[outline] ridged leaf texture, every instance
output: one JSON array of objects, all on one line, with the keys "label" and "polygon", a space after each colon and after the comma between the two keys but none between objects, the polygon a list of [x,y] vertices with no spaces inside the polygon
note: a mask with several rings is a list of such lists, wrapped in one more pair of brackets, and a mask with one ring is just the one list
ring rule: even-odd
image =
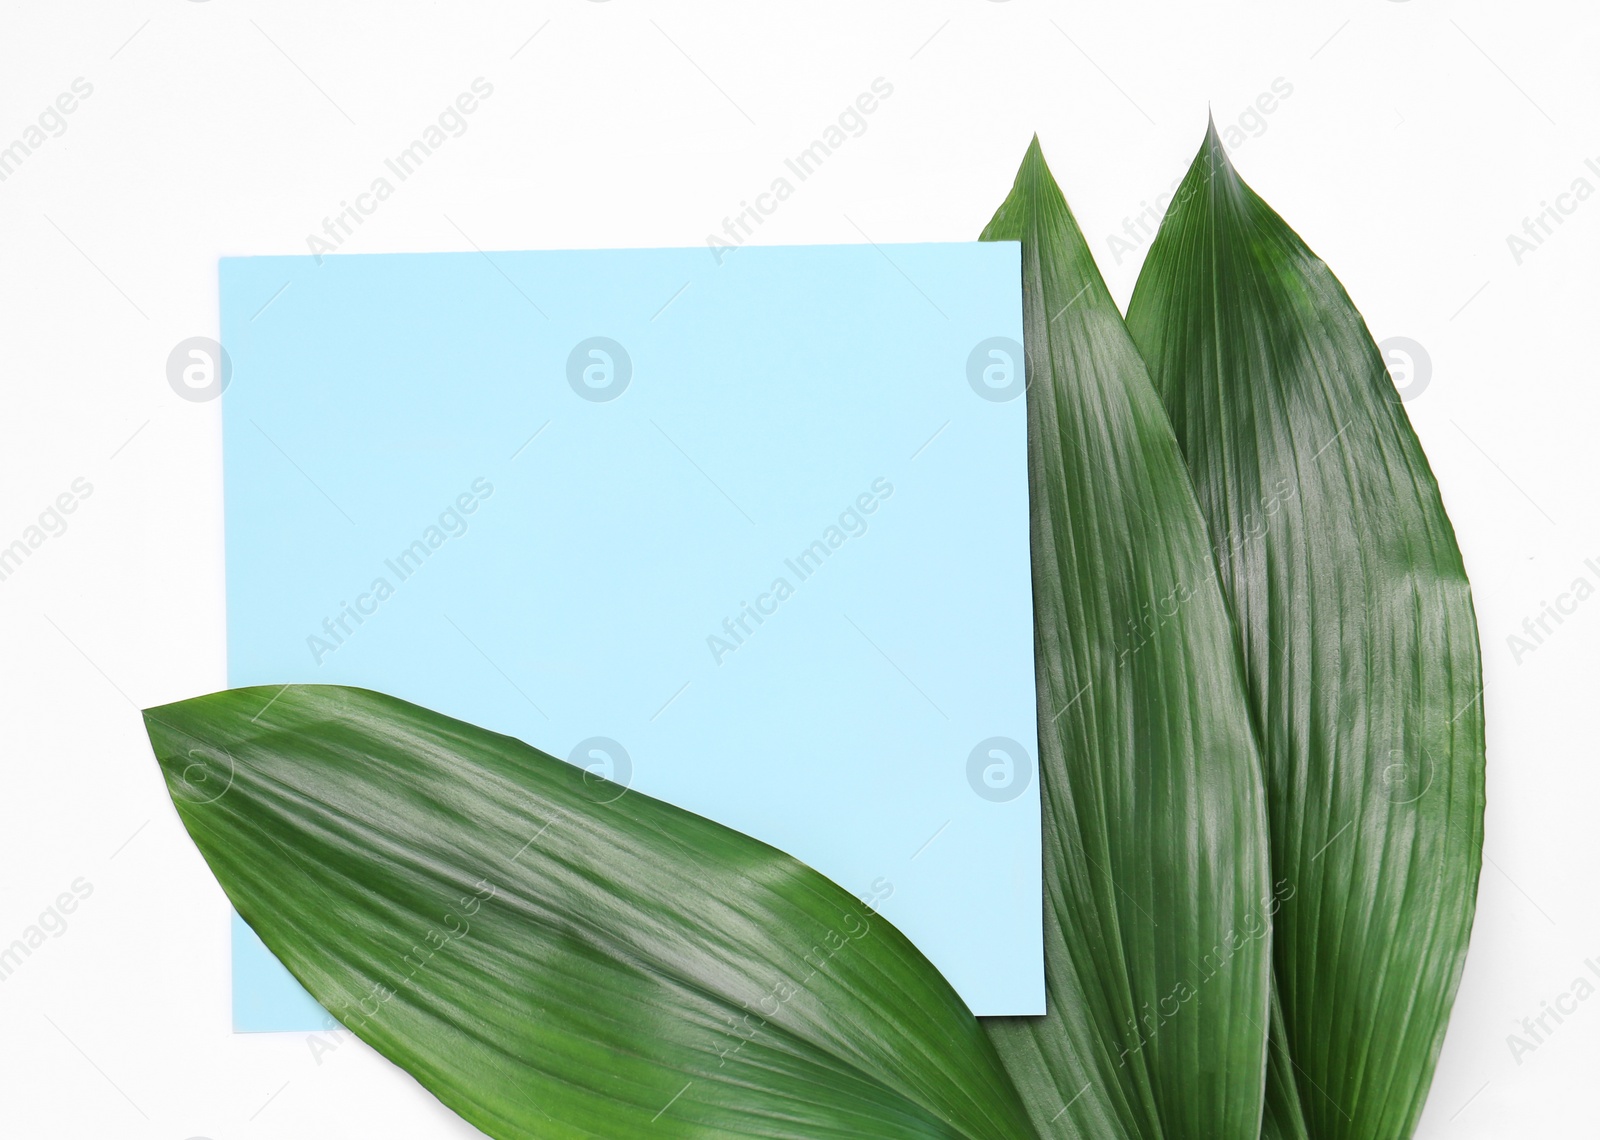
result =
[{"label": "ridged leaf texture", "polygon": [[1267,1034],[1272,884],[1269,875],[1261,768],[1228,615],[1213,571],[1207,533],[1174,437],[1139,356],[1035,139],[1007,199],[981,237],[1022,242],[1031,521],[1045,866],[1047,1016],[984,1020],[1044,1136],[1253,1140],[1260,1126]]},{"label": "ridged leaf texture", "polygon": [[182,820],[235,907],[285,965],[334,1016],[478,1128],[496,1138],[758,1137],[797,1140],[873,1137],[1008,1140],[1035,1135],[993,1047],[953,990],[899,932],[845,891],[790,857],[737,832],[605,781],[520,742],[373,692],[328,685],[230,690],[146,711],[147,730]]},{"label": "ridged leaf texture", "polygon": [[1175,197],[1139,277],[1127,319],[1170,417],[1211,531],[1221,581],[1234,621],[1267,767],[1273,874],[1291,888],[1275,925],[1275,963],[1291,1072],[1275,1072],[1268,1135],[1297,1136],[1296,1107],[1315,1140],[1390,1140],[1412,1134],[1430,1083],[1467,948],[1481,857],[1485,757],[1479,646],[1467,575],[1434,478],[1365,322],[1324,262],[1239,178],[1212,129]]}]

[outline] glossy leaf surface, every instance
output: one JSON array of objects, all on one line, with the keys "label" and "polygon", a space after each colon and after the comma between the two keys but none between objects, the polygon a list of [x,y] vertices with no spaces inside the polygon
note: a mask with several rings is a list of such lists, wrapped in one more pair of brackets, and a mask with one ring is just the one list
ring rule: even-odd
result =
[{"label": "glossy leaf surface", "polygon": [[1292,890],[1277,919],[1274,955],[1292,1073],[1274,1076],[1281,1090],[1291,1077],[1311,1137],[1388,1140],[1412,1134],[1427,1092],[1467,948],[1481,859],[1484,773],[1481,664],[1467,575],[1434,478],[1365,322],[1327,266],[1235,173],[1213,128],[1173,201],[1139,279],[1127,318],[1181,443],[1216,549],[1267,764],[1274,875]]},{"label": "glossy leaf surface", "polygon": [[241,916],[331,1014],[493,1138],[569,1137],[958,1138],[1009,1140],[1034,1135],[1012,1085],[978,1023],[931,964],[880,916],[814,871],[758,841],[595,776],[514,740],[369,691],[327,685],[230,690],[146,711],[147,730],[181,818]]}]

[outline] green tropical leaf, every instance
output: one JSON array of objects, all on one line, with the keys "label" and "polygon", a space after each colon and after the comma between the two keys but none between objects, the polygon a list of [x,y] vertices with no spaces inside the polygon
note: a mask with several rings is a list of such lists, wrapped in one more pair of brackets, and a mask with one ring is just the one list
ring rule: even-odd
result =
[{"label": "green tropical leaf", "polygon": [[1437,485],[1364,321],[1328,268],[1236,174],[1212,129],[1174,199],[1139,278],[1127,319],[1175,428],[1210,528],[1245,667],[1267,769],[1274,874],[1292,889],[1275,925],[1275,964],[1292,1073],[1277,1074],[1274,1085],[1295,1084],[1309,1134],[1321,1140],[1409,1137],[1425,1101],[1467,948],[1481,858],[1485,774],[1480,653],[1468,582]]},{"label": "green tropical leaf", "polygon": [[1229,620],[1212,565],[1206,530],[1173,435],[1133,343],[1034,139],[1010,193],[982,237],[1022,242],[1029,460],[1045,866],[1047,1017],[984,1020],[1043,1136],[1253,1140],[1260,1127],[1266,1055],[1272,908],[1262,773]]},{"label": "green tropical leaf", "polygon": [[181,818],[236,909],[328,1011],[478,1128],[497,1138],[676,1137],[1019,1139],[1034,1135],[1016,1092],[980,1026],[936,970],[890,925],[824,877],[768,846],[694,815],[607,782],[517,741],[372,692],[324,685],[231,690],[146,711],[147,730]]}]

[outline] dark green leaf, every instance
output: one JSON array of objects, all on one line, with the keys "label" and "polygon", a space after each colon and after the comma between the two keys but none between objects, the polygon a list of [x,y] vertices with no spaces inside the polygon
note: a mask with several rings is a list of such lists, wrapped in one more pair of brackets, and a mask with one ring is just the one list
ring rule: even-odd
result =
[{"label": "dark green leaf", "polygon": [[1045,841],[1047,1017],[985,1020],[1042,1135],[1253,1140],[1260,1128],[1267,1035],[1271,890],[1261,769],[1228,617],[1212,564],[1205,528],[1172,433],[1138,355],[1035,139],[1007,199],[982,237],[1022,242],[1035,620]]},{"label": "dark green leaf", "polygon": [[1327,267],[1233,171],[1213,128],[1174,200],[1139,279],[1127,318],[1182,445],[1209,526],[1238,636],[1267,765],[1274,874],[1292,889],[1274,928],[1276,969],[1294,1085],[1312,1137],[1388,1140],[1411,1135],[1424,1103],[1466,952],[1481,859],[1484,765],[1480,654],[1468,582],[1437,485],[1364,321]]},{"label": "dark green leaf", "polygon": [[472,1123],[497,1138],[606,1137],[960,1138],[1010,1140],[1035,1135],[991,1044],[955,993],[903,936],[847,893],[800,863],[739,833],[604,781],[519,742],[369,691],[325,686],[231,690],[147,711],[146,726],[181,818],[241,916],[329,1012]]}]

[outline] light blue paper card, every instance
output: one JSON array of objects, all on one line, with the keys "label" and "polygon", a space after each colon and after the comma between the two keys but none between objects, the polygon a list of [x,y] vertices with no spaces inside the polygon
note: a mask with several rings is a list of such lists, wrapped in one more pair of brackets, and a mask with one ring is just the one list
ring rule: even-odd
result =
[{"label": "light blue paper card", "polygon": [[[745,247],[718,259],[699,249],[235,258],[221,261],[222,335],[232,363],[224,410],[229,684],[338,683],[374,688],[498,731],[776,845],[868,901],[924,951],[978,1015],[1043,1013],[1041,868],[1018,244]],[[241,922],[235,940],[235,1029],[323,1029],[322,1013]]]}]

